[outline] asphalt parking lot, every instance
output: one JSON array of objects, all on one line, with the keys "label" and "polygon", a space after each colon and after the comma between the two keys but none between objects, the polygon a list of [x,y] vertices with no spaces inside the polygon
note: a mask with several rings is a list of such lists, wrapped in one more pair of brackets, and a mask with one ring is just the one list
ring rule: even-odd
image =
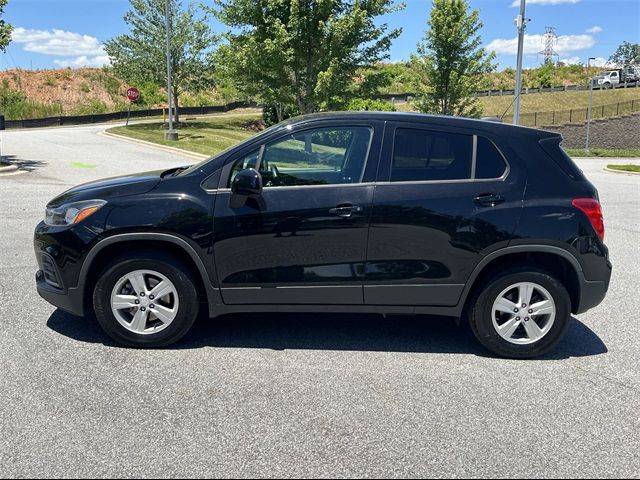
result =
[{"label": "asphalt parking lot", "polygon": [[561,347],[545,358],[533,361],[509,361],[488,356],[469,334],[441,318],[356,315],[237,315],[200,323],[175,349],[139,351],[115,347],[93,322],[62,313],[39,298],[35,290],[32,232],[48,200],[70,186],[101,177],[193,163],[186,157],[97,135],[103,126],[2,132],[2,152],[31,171],[21,175],[0,178],[0,477],[139,477],[357,476],[556,477],[640,477],[640,177],[605,173],[602,168],[611,160],[580,160],[579,165],[600,191],[614,272],[609,295],[601,306],[575,318]]}]

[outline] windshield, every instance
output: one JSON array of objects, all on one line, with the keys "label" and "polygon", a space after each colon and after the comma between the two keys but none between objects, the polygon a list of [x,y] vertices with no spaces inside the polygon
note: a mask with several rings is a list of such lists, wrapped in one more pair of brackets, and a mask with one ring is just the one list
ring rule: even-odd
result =
[{"label": "windshield", "polygon": [[198,170],[208,163],[226,154],[232,150],[269,134],[273,131],[282,126],[282,123],[278,123],[258,133],[239,143],[233,145],[207,159],[203,161],[193,165],[179,173],[179,176],[187,175]]}]

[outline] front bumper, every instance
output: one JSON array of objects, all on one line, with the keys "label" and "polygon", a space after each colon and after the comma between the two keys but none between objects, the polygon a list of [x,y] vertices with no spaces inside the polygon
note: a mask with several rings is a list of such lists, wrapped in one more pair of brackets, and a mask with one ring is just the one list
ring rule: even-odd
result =
[{"label": "front bumper", "polygon": [[39,270],[36,274],[36,283],[38,294],[45,300],[51,304],[61,309],[78,316],[84,316],[84,302],[82,292],[76,288],[69,288],[65,290],[58,289],[53,287],[46,282],[43,270]]}]

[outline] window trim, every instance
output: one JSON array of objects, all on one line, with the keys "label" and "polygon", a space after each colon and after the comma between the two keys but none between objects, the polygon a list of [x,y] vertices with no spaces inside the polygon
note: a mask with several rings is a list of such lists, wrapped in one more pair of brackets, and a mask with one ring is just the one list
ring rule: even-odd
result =
[{"label": "window trim", "polygon": [[[498,146],[489,138],[483,135],[473,134],[457,131],[422,128],[412,125],[396,125],[393,131],[393,143],[389,158],[389,180],[383,181],[375,181],[376,185],[390,185],[407,184],[405,185],[464,183],[480,183],[501,181],[505,181],[511,172],[511,168],[510,164]],[[472,136],[472,152],[470,177],[462,179],[428,180],[417,180],[395,181],[390,180],[393,169],[393,164],[396,146],[397,134],[399,129],[414,130],[420,130],[435,134],[450,133],[462,135]],[[499,154],[505,165],[505,169],[503,173],[500,177],[490,178],[476,178],[477,159],[478,137],[481,137],[490,142]]]}]

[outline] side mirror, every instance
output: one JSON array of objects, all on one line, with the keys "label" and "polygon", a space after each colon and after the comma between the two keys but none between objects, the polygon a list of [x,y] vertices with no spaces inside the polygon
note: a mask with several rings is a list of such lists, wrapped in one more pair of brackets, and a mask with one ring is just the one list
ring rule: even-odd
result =
[{"label": "side mirror", "polygon": [[262,183],[262,178],[259,172],[252,168],[248,168],[239,172],[232,181],[231,190],[233,194],[250,197],[259,197],[262,193],[263,184]]}]

